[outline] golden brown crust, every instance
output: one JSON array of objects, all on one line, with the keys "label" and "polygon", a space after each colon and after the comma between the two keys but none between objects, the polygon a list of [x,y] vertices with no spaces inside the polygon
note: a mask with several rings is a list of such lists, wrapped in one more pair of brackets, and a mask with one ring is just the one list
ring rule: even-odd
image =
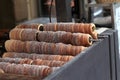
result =
[{"label": "golden brown crust", "polygon": [[93,39],[98,39],[98,35],[97,31],[94,31],[91,35]]}]

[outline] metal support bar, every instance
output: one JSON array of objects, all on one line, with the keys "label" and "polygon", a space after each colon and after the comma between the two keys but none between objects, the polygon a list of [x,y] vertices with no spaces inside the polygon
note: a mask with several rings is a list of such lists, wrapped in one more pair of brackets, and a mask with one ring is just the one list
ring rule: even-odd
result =
[{"label": "metal support bar", "polygon": [[117,30],[110,30],[105,32],[108,34],[104,34],[109,36],[109,42],[108,40],[109,44],[108,44],[110,49],[108,50],[110,50],[110,54],[111,66],[111,76],[112,80],[119,80],[120,79],[119,76],[120,72],[120,68],[118,67],[120,67],[119,58],[119,52],[118,39],[118,34]]},{"label": "metal support bar", "polygon": [[115,34],[114,39],[115,51],[114,49],[115,53],[114,56],[115,54],[115,64],[116,76],[116,80],[120,80],[120,75],[119,77],[120,71],[120,63],[119,54],[119,49],[118,51],[119,47],[118,41],[119,43],[118,38],[118,30],[116,33],[114,30],[114,36]]},{"label": "metal support bar", "polygon": [[72,22],[72,16],[70,4],[71,4],[71,0],[57,0],[55,1],[56,5],[56,12],[57,22]]}]

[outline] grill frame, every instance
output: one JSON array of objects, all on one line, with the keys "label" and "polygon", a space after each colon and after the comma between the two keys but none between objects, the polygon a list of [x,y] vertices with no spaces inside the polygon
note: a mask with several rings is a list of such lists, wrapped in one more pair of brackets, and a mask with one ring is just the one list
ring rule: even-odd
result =
[{"label": "grill frame", "polygon": [[43,80],[118,80],[120,79],[118,75],[120,74],[119,71],[120,71],[119,66],[119,59],[118,42],[118,38],[117,31],[115,30],[107,30],[100,34],[99,41],[94,43],[94,44],[87,49],[76,56],[75,58],[64,65],[58,70],[55,72],[51,74]]}]

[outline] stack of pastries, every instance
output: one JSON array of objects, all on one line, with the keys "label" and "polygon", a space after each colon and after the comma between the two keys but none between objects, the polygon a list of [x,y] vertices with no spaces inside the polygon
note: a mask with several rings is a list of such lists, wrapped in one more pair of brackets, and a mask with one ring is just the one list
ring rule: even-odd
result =
[{"label": "stack of pastries", "polygon": [[98,39],[98,35],[95,29],[95,25],[92,23],[49,23],[47,24],[22,24],[18,25],[13,29],[11,30],[9,34],[10,40],[7,40],[5,43],[5,47],[7,52],[5,52],[0,60],[0,69],[4,72],[3,74],[9,73],[12,74],[22,75],[32,77],[30,76],[39,77],[39,79],[43,79],[52,73],[58,70],[64,65],[71,60],[75,58],[74,57],[78,55],[83,51],[93,44],[92,38],[93,39]]}]

